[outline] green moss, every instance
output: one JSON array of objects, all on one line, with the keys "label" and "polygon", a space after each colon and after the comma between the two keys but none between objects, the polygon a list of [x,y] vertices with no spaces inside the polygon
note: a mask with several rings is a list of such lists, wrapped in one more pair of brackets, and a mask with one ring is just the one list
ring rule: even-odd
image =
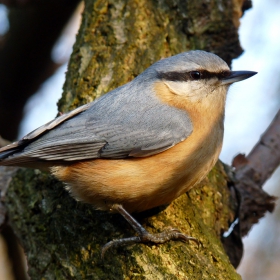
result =
[{"label": "green moss", "polygon": [[[168,207],[157,215],[146,218],[138,218],[150,232],[159,232],[169,226],[174,227],[198,239],[201,245],[191,242],[185,244],[179,241],[174,241],[161,245],[144,245],[140,244],[109,250],[105,256],[104,263],[100,257],[101,246],[112,239],[136,235],[135,233],[120,215],[112,215],[102,212],[93,210],[91,206],[79,203],[72,199],[60,183],[46,173],[30,170],[19,170],[9,189],[6,204],[9,212],[12,225],[16,233],[20,238],[27,255],[29,264],[29,273],[32,279],[39,279],[38,274],[47,279],[89,279],[122,279],[124,274],[129,279],[142,279],[140,275],[161,275],[170,279],[184,279],[183,275],[192,275],[193,279],[212,279],[224,279],[229,271],[234,274],[234,269],[225,255],[219,237],[228,224],[230,210],[228,206],[229,195],[226,186],[225,176],[222,165],[218,164],[210,173],[208,179],[204,180],[201,185],[176,200]],[[208,267],[203,273],[196,267]],[[182,278],[178,277],[176,273],[182,274]],[[236,274],[233,279],[240,279]]]},{"label": "green moss", "polygon": [[216,53],[228,61],[240,54],[241,50],[239,45],[237,31],[232,23],[232,5],[230,1],[143,1],[119,1],[85,1],[86,5],[80,30],[78,34],[71,58],[64,88],[63,96],[59,103],[59,111],[64,112],[91,101],[110,90],[128,82],[156,61],[164,57],[192,49],[204,49]]}]

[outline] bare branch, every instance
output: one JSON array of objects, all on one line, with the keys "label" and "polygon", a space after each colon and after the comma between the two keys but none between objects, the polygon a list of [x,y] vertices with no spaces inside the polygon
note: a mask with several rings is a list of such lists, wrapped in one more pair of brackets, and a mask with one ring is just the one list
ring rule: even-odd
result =
[{"label": "bare branch", "polygon": [[272,212],[274,209],[276,197],[268,195],[262,188],[265,181],[269,178],[279,165],[280,161],[280,109],[274,119],[259,141],[249,154],[247,157],[240,154],[234,158],[233,165],[236,169],[235,175],[238,182],[235,186],[240,195],[240,207],[239,211],[240,227],[240,231],[242,236],[246,235],[251,228],[253,224],[257,223],[260,218],[264,216],[267,211]]}]

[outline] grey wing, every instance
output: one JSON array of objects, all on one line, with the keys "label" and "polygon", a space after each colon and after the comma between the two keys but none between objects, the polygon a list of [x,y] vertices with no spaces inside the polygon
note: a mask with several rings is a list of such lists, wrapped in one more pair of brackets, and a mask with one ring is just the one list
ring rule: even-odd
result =
[{"label": "grey wing", "polygon": [[[67,123],[66,121],[70,119],[74,120],[76,116],[85,111],[92,105],[92,103],[88,103],[57,118],[43,125],[25,136],[20,140],[4,147],[0,149],[0,165],[15,165],[24,166],[31,162],[39,160],[61,160],[74,159],[75,155],[79,159],[83,159],[86,154],[76,153],[80,150],[79,146],[83,145],[85,150],[89,145],[89,150],[95,152],[99,150],[106,142],[100,143],[99,139],[94,143],[85,140],[79,132],[84,127],[66,126],[65,129],[56,129],[62,124]],[[75,143],[72,138],[76,138],[77,142]],[[79,137],[77,137],[77,133],[79,133]],[[76,152],[76,147],[78,148]]]},{"label": "grey wing", "polygon": [[143,157],[153,155],[168,149],[187,138],[192,132],[192,124],[189,117],[185,112],[174,107],[162,104],[155,98],[146,94],[144,98],[131,94],[129,89],[121,88],[109,93],[95,102],[88,104],[85,110],[81,109],[71,114],[69,117],[65,116],[63,120],[55,120],[27,135],[23,140],[11,145],[10,149],[8,148],[0,150],[0,165],[15,165],[24,166],[26,162],[35,162],[39,160],[48,161],[71,162],[81,160],[100,158],[112,158]]},{"label": "grey wing", "polygon": [[[126,97],[124,103],[122,98],[119,100],[117,95],[110,107],[107,103],[110,99],[100,102],[96,108],[92,107],[86,112],[80,115],[90,115],[87,119],[87,129],[96,136],[107,142],[99,151],[99,158],[115,158],[136,157],[144,157],[156,154],[166,150],[172,147],[178,143],[186,139],[192,132],[192,123],[189,117],[185,111],[167,105],[159,102],[153,95],[148,96],[151,90],[147,90],[147,92],[140,97],[131,95]],[[102,120],[97,118],[103,114]]]},{"label": "grey wing", "polygon": [[31,132],[18,141],[1,148],[0,149],[0,159],[4,158],[7,154],[12,153],[12,152],[20,147],[24,146],[32,141],[33,141],[41,135],[52,129],[60,124],[86,110],[90,107],[91,103],[88,103],[60,116],[53,120],[45,124]]},{"label": "grey wing", "polygon": [[74,119],[69,121],[39,138],[22,149],[19,147],[4,151],[0,155],[0,165],[13,165],[26,166],[30,163],[35,162],[38,160],[49,161],[67,162],[90,159],[101,158],[114,158],[116,159],[129,157],[144,157],[156,154],[170,148],[188,136],[182,134],[178,135],[174,135],[169,131],[150,130],[140,126],[139,129],[132,129],[133,125],[124,127],[120,125],[113,125],[109,123],[103,123],[99,122],[95,125],[91,127],[87,125],[81,125],[75,129],[74,128],[78,121]]},{"label": "grey wing", "polygon": [[184,140],[190,135],[192,131],[191,127],[186,127],[185,123],[180,122],[182,119],[175,121],[170,117],[165,119],[164,113],[157,110],[157,116],[143,116],[138,120],[131,120],[123,125],[107,125],[107,143],[100,151],[100,156],[103,158],[124,158],[129,156],[132,157],[144,157],[153,155],[169,149],[178,143]]}]

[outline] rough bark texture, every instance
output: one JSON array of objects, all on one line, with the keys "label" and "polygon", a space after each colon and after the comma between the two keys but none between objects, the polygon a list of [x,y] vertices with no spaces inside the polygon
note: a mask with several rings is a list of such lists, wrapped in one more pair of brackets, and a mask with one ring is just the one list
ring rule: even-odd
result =
[{"label": "rough bark texture", "polygon": [[[100,247],[113,238],[136,235],[122,217],[93,210],[91,206],[85,205],[74,201],[63,188],[63,185],[47,174],[31,170],[20,170],[10,185],[6,199],[11,224],[22,243],[27,255],[31,279],[240,279],[224,251],[220,237],[234,217],[229,197],[226,178],[222,165],[218,164],[203,183],[178,199],[158,214],[148,218],[138,217],[144,226],[151,232],[157,232],[169,226],[174,227],[198,239],[201,244],[199,248],[195,243],[170,242],[163,245],[139,245],[109,250],[103,262],[100,258]],[[237,32],[238,20],[241,15],[243,1],[232,0],[210,1],[181,1],[177,0],[147,1],[123,1],[87,0],[81,26],[69,65],[63,96],[59,103],[59,111],[64,112],[90,101],[112,89],[131,80],[151,64],[160,58],[192,49],[203,49],[216,53],[228,62],[241,53]]]},{"label": "rough bark texture", "polygon": [[173,241],[163,245],[144,245],[140,244],[109,250],[102,261],[100,257],[101,247],[108,241],[114,238],[133,236],[135,233],[121,216],[93,210],[91,206],[76,202],[63,188],[62,184],[58,182],[47,174],[31,170],[20,170],[10,186],[6,202],[10,216],[10,221],[16,233],[20,238],[27,255],[31,279],[241,279],[235,271],[223,249],[220,239],[221,233],[227,229],[232,213],[229,207],[229,195],[222,165],[218,164],[202,184],[176,200],[164,210],[158,214],[147,218],[142,215],[137,217],[150,232],[158,232],[167,227],[175,227],[199,240],[200,246],[193,242],[187,243]]},{"label": "rough bark texture", "polygon": [[241,14],[241,3],[235,1],[181,1],[177,0],[155,1],[106,1],[99,0],[95,1],[85,1],[85,9],[81,26],[71,58],[65,83],[63,97],[58,104],[61,112],[69,111],[77,106],[91,101],[110,90],[131,80],[153,63],[162,58],[192,49],[202,49],[216,53],[230,64],[231,60],[241,54],[242,50],[239,44],[236,22]]}]

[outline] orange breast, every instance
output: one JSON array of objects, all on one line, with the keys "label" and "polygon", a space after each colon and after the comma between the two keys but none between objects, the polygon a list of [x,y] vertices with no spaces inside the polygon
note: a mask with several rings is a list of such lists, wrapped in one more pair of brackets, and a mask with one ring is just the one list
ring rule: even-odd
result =
[{"label": "orange breast", "polygon": [[193,122],[193,132],[186,140],[163,152],[153,156],[142,158],[134,158],[113,160],[107,159],[96,159],[73,164],[65,167],[61,166],[52,167],[52,173],[60,180],[66,182],[70,191],[75,198],[84,202],[92,204],[97,208],[103,210],[109,210],[114,203],[122,204],[128,212],[143,211],[161,205],[169,203],[192,187],[206,176],[217,160],[222,146],[223,130],[223,116],[224,104],[215,112],[210,108],[208,109],[202,106],[193,108],[192,103],[188,105],[192,108],[185,108],[188,104],[184,107],[188,112]]}]

